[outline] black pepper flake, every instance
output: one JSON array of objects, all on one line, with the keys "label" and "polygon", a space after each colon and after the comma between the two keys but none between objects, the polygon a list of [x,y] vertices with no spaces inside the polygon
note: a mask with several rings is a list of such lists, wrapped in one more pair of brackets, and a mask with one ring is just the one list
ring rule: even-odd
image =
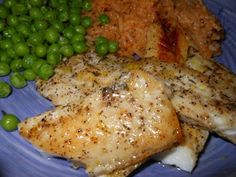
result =
[{"label": "black pepper flake", "polygon": [[133,54],[132,56],[135,61],[137,61],[141,60],[141,58],[138,54],[134,53]]}]

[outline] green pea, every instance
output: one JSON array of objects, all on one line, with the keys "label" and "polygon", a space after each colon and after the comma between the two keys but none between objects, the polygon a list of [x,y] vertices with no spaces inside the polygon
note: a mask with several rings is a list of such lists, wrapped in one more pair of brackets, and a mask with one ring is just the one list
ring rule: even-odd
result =
[{"label": "green pea", "polygon": [[14,49],[12,48],[7,48],[6,52],[9,57],[12,58],[16,58],[16,53]]},{"label": "green pea", "polygon": [[26,80],[25,79],[20,73],[16,72],[11,75],[10,76],[10,82],[14,87],[18,89],[21,88],[25,87],[27,84]]},{"label": "green pea", "polygon": [[7,21],[8,25],[13,26],[14,26],[18,25],[19,21],[17,16],[15,15],[10,15],[7,17]]},{"label": "green pea", "polygon": [[65,28],[63,32],[64,36],[65,37],[69,39],[71,39],[75,33],[75,31],[73,27],[69,27]]},{"label": "green pea", "polygon": [[34,73],[38,74],[39,70],[42,65],[42,64],[46,63],[46,61],[41,59],[39,59],[35,61],[32,67],[32,69],[34,72]]},{"label": "green pea", "polygon": [[22,57],[28,54],[29,54],[29,48],[27,44],[23,42],[20,42],[16,44],[15,47],[15,51],[17,56]]},{"label": "green pea", "polygon": [[47,27],[48,25],[46,21],[42,20],[35,20],[34,25],[37,30],[43,30],[47,29]]},{"label": "green pea", "polygon": [[47,53],[47,47],[45,45],[41,44],[40,44],[36,46],[35,49],[35,54],[39,57],[45,57]]},{"label": "green pea", "polygon": [[91,11],[92,9],[92,4],[91,0],[84,0],[82,6],[83,10],[86,11]]},{"label": "green pea", "polygon": [[96,36],[95,43],[96,46],[100,44],[105,44],[103,43],[108,44],[108,39],[103,36],[98,36],[97,38]]},{"label": "green pea", "polygon": [[15,5],[17,1],[15,0],[4,0],[3,3],[4,6],[9,9]]},{"label": "green pea", "polygon": [[7,76],[11,71],[10,67],[7,63],[3,62],[0,62],[0,77],[3,76]]},{"label": "green pea", "polygon": [[61,21],[57,20],[53,20],[55,21],[51,22],[52,26],[59,32],[62,32],[64,28],[64,25]]},{"label": "green pea", "polygon": [[33,7],[29,10],[29,14],[31,18],[36,19],[41,19],[43,15],[43,14],[40,9],[41,8]]},{"label": "green pea", "polygon": [[86,34],[86,30],[85,27],[82,26],[82,25],[78,25],[74,27],[74,28],[76,32],[81,34],[84,35]]},{"label": "green pea", "polygon": [[109,17],[105,14],[102,14],[98,17],[99,19],[100,24],[104,25],[109,23],[110,21]]},{"label": "green pea", "polygon": [[72,38],[71,41],[72,45],[74,42],[81,41],[85,41],[85,36],[79,33],[75,33]]},{"label": "green pea", "polygon": [[119,46],[118,42],[114,41],[109,41],[108,43],[108,47],[109,53],[114,53],[118,51],[119,47]]},{"label": "green pea", "polygon": [[62,46],[68,44],[69,44],[69,40],[65,37],[64,36],[60,36],[59,39],[58,44]]},{"label": "green pea", "polygon": [[11,61],[12,60],[11,57],[9,57],[6,51],[0,51],[0,62],[4,62],[9,64]]},{"label": "green pea", "polygon": [[28,11],[27,6],[26,8],[26,4],[18,3],[16,4],[13,6],[12,5],[11,11],[12,9],[12,14],[17,15],[22,15],[27,13]]},{"label": "green pea", "polygon": [[0,47],[3,49],[7,49],[12,47],[12,45],[11,40],[7,39],[4,39],[0,41]]},{"label": "green pea", "polygon": [[34,45],[38,45],[43,43],[44,39],[44,37],[42,33],[36,32],[35,33],[31,33],[33,34],[29,37],[27,42],[29,43],[27,44]]},{"label": "green pea", "polygon": [[82,19],[81,23],[83,27],[88,28],[92,26],[93,25],[93,21],[91,17],[87,16],[84,16]]},{"label": "green pea", "polygon": [[48,51],[46,52],[51,53],[59,53],[60,51],[60,45],[57,43],[53,43],[55,44],[51,44],[48,48]]},{"label": "green pea", "polygon": [[16,28],[17,31],[25,37],[27,37],[31,35],[30,26],[30,25],[26,23],[21,23],[23,24],[19,24]]},{"label": "green pea", "polygon": [[76,53],[80,54],[84,53],[88,51],[88,47],[84,41],[78,41],[73,43],[73,48]]},{"label": "green pea", "polygon": [[16,130],[18,125],[20,122],[20,121],[15,115],[11,114],[5,114],[4,116],[3,114],[2,120],[1,118],[0,124],[4,130],[8,131],[12,131]]},{"label": "green pea", "polygon": [[10,66],[8,64],[4,62],[0,62],[0,77],[3,76],[5,76],[9,74],[11,70],[10,71]]},{"label": "green pea", "polygon": [[108,54],[108,44],[106,43],[102,43],[97,45],[96,44],[96,49],[95,49],[97,53],[101,56],[106,56],[104,55]]},{"label": "green pea", "polygon": [[57,9],[60,13],[67,12],[68,14],[69,10],[69,9],[66,1],[62,2],[59,2],[57,6]]},{"label": "green pea", "polygon": [[21,59],[16,59],[12,60],[12,62],[10,64],[11,70],[15,72],[16,71],[20,71],[23,67],[23,63]]},{"label": "green pea", "polygon": [[45,37],[46,41],[50,43],[54,43],[58,41],[59,37],[59,33],[58,32],[55,28],[52,27],[48,29],[45,31]]},{"label": "green pea", "polygon": [[32,69],[27,69],[23,71],[23,75],[26,80],[31,81],[35,80],[37,75],[36,75]]},{"label": "green pea", "polygon": [[22,61],[23,63],[22,64],[25,69],[28,69],[32,68],[34,64],[38,59],[35,55],[31,55],[29,54],[25,56],[24,57]]},{"label": "green pea", "polygon": [[13,43],[14,44],[18,43],[23,42],[23,36],[21,34],[17,33],[15,34],[11,37],[12,44]]},{"label": "green pea", "polygon": [[47,61],[51,66],[55,66],[60,62],[61,58],[61,57],[59,53],[51,52],[52,53],[48,53],[47,56]]},{"label": "green pea", "polygon": [[73,47],[69,44],[67,44],[61,47],[61,52],[63,56],[67,57],[71,57],[74,53]]},{"label": "green pea", "polygon": [[51,22],[55,20],[56,18],[57,20],[57,12],[54,10],[48,10],[44,15],[44,19],[49,22]]},{"label": "green pea", "polygon": [[16,32],[15,28],[11,26],[7,26],[3,32],[3,37],[8,38],[10,38],[16,34]]},{"label": "green pea", "polygon": [[41,9],[41,12],[45,15],[49,10],[48,6],[41,6],[40,11]]},{"label": "green pea", "polygon": [[61,22],[65,22],[69,20],[69,15],[68,11],[63,11],[59,13],[59,19]]},{"label": "green pea", "polygon": [[71,13],[69,18],[71,26],[72,25],[79,25],[81,21],[81,19],[80,15],[79,15],[75,13]]},{"label": "green pea", "polygon": [[46,63],[42,64],[42,65],[39,69],[38,75],[40,79],[47,80],[54,74],[54,71],[52,66]]},{"label": "green pea", "polygon": [[4,98],[10,95],[12,91],[11,87],[10,86],[7,82],[3,81],[0,81],[0,98]]}]

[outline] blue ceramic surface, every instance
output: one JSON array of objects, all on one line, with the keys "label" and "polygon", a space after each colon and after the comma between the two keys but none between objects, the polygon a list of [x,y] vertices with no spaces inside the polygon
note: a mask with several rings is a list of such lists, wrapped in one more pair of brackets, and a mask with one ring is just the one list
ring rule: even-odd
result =
[{"label": "blue ceramic surface", "polygon": [[[0,127],[0,177],[86,177],[87,175],[83,169],[76,170],[72,169],[67,161],[55,158],[47,158],[41,154],[29,144],[20,137],[17,131],[11,133],[3,131]],[[236,147],[230,143],[225,141],[220,138],[215,136],[211,136],[206,148],[200,158],[197,166],[192,174],[181,171],[173,167],[163,165],[153,162],[149,162],[137,170],[132,176],[139,177],[157,177],[155,176],[175,177],[236,177]],[[224,64],[236,74],[236,0],[227,0],[223,1],[219,0],[206,0],[207,5],[219,18],[225,29],[226,33],[226,39],[223,44],[223,54],[217,58],[218,61]],[[39,95],[35,89],[34,83],[32,81],[26,88],[18,90],[14,90],[12,95],[6,99],[0,99],[0,110],[1,110],[18,115],[21,120],[25,119],[27,117],[34,116],[45,111],[52,109],[53,105],[48,101]],[[0,79],[8,81],[7,77]]]}]

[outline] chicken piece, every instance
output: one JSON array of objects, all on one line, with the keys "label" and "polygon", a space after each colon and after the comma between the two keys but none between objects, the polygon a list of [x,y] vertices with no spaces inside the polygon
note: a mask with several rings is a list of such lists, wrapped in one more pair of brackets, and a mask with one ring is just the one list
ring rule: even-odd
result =
[{"label": "chicken piece", "polygon": [[[236,101],[234,97],[230,98],[221,95],[236,95],[234,88],[224,90],[222,86],[219,86],[212,81],[212,77],[192,69],[188,67],[170,63],[160,62],[154,58],[150,58],[137,61],[127,58],[120,58],[110,55],[106,59],[101,59],[93,53],[88,53],[90,54],[73,57],[58,67],[54,76],[47,81],[38,81],[37,84],[38,88],[42,95],[52,100],[55,105],[65,105],[69,102],[76,102],[104,86],[108,85],[119,78],[119,73],[127,72],[133,69],[139,69],[147,72],[164,81],[172,103],[177,112],[180,114],[184,121],[202,127],[207,130],[215,132],[236,144],[236,109],[235,105]],[[219,77],[222,79],[220,85],[225,85],[226,88],[230,78],[235,81],[235,77],[232,73],[227,75],[227,78],[222,77],[222,75],[212,69],[212,74],[215,78]],[[63,74],[64,68],[68,68],[69,66],[71,71],[67,74]],[[81,75],[77,76],[80,72],[87,73],[86,76]],[[78,88],[76,89],[63,89],[64,86],[68,88]],[[92,76],[93,79],[88,79],[87,76]],[[225,74],[230,71],[224,70]],[[92,85],[92,87],[85,87],[88,85]],[[63,91],[63,95],[59,94]]]},{"label": "chicken piece", "polygon": [[154,156],[154,159],[163,163],[173,165],[178,167],[183,170],[190,172],[193,170],[196,165],[198,158],[199,155],[203,149],[208,137],[209,133],[208,131],[200,129],[200,128],[188,125],[188,124],[183,123],[182,122],[181,127],[183,131],[184,139],[185,140],[178,145],[170,149],[160,153]]},{"label": "chicken piece", "polygon": [[[129,172],[133,165],[140,163],[155,153],[162,151],[170,147],[181,139],[181,131],[175,111],[172,106],[165,93],[165,88],[163,83],[157,80],[152,76],[142,71],[134,70],[125,74],[120,73],[120,79],[109,87],[104,87],[91,94],[79,102],[57,107],[53,110],[42,114],[33,118],[28,119],[19,124],[19,133],[27,140],[40,149],[49,154],[80,162],[90,174],[95,176],[124,173]],[[130,167],[128,170],[122,170],[126,167]]]}]

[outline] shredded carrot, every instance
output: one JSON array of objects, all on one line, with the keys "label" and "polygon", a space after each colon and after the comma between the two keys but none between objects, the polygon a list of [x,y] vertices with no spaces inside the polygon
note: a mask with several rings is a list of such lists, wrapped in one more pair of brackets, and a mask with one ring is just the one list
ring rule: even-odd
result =
[{"label": "shredded carrot", "polygon": [[[141,56],[145,54],[147,38],[147,31],[149,26],[155,21],[155,17],[154,0],[109,0],[93,0],[93,10],[87,14],[93,18],[95,23],[92,28],[89,29],[88,34],[93,37],[101,35],[106,37],[111,40],[115,40],[119,42],[120,49],[118,52],[119,55],[124,56],[130,56],[135,53]],[[109,16],[110,20],[110,23],[105,25],[100,25],[98,20],[98,16],[103,13]]]}]

